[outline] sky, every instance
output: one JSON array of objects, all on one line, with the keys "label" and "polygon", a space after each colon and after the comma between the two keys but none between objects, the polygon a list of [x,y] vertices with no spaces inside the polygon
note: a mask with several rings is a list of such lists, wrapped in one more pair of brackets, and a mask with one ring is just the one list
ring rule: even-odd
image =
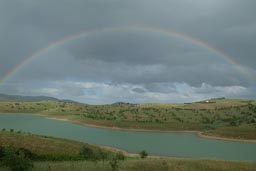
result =
[{"label": "sky", "polygon": [[[256,99],[256,17],[256,0],[156,0],[61,0],[46,0],[42,1],[26,0],[0,0],[0,79],[2,79],[17,66],[33,54],[57,41],[80,32],[91,31],[96,32],[57,45],[26,63],[0,84],[0,93],[35,96],[39,95],[50,96],[62,99],[69,99],[90,104],[107,104],[121,101],[133,103],[182,103],[220,97],[233,98],[245,98]],[[180,33],[181,37],[143,28],[155,28]],[[193,41],[198,40],[226,55],[226,57],[209,49]],[[107,28],[116,28],[121,27],[123,29],[110,29],[106,31],[95,31]],[[140,25],[141,29],[131,29]],[[193,39],[187,40],[188,36]]]}]

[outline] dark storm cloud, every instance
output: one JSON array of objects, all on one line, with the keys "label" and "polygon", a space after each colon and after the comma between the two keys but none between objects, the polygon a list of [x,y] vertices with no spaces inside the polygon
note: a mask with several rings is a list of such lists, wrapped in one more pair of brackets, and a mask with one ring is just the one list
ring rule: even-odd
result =
[{"label": "dark storm cloud", "polygon": [[147,91],[145,89],[141,88],[140,88],[136,87],[138,88],[134,88],[131,90],[137,93],[145,93]]},{"label": "dark storm cloud", "polygon": [[180,39],[166,35],[167,34],[160,34],[156,32],[148,32],[143,30],[137,31],[130,31],[125,30],[121,31],[118,31],[106,33],[101,33],[92,36],[86,37],[81,41],[76,42],[71,45],[70,52],[75,58],[82,59],[93,59],[102,60],[106,62],[121,62],[129,64],[159,64],[166,63],[174,66],[178,64],[187,65],[192,65],[198,63],[197,61],[199,60],[203,63],[207,62],[208,63],[217,62],[213,55],[207,50],[189,41]]},{"label": "dark storm cloud", "polygon": [[[126,1],[110,0],[106,1],[102,0],[76,0],[72,1],[66,0],[61,1],[53,0],[36,1],[30,0],[19,1],[1,0],[0,8],[0,78],[17,64],[36,51],[65,36],[85,30],[90,30],[123,25],[142,25],[155,26],[166,29],[172,29],[198,38],[219,49],[244,66],[255,77],[256,55],[256,25],[255,12],[256,1],[252,0],[243,1],[239,0],[170,0],[132,0]],[[226,90],[230,87],[241,86],[253,92],[247,94],[243,92],[241,96],[255,97],[255,80],[250,79],[235,66],[230,65],[220,56],[190,42],[157,33],[131,30],[123,30],[114,32],[100,33],[82,38],[59,47],[44,54],[26,66],[10,80],[14,83],[37,82],[52,82],[59,80],[90,82],[108,82],[118,85],[130,85],[130,92],[143,94],[150,99],[167,98],[160,95],[145,95],[145,93],[178,93],[175,83],[186,83],[193,91],[193,95],[205,93],[218,94],[220,87]],[[41,88],[37,85],[32,88],[45,93],[52,93],[56,95],[60,92],[69,92],[70,85],[63,85],[58,91],[56,87]],[[2,87],[2,92],[27,92],[25,86]],[[70,96],[76,95],[81,96],[85,93],[83,88],[77,87],[71,91]],[[128,99],[132,99],[129,95],[125,95]],[[144,99],[140,95],[137,99]],[[208,87],[202,86],[204,82]],[[244,89],[239,87],[239,92]],[[198,90],[192,88],[197,86]],[[180,97],[181,101],[185,95]],[[236,92],[234,96],[239,96]]]}]

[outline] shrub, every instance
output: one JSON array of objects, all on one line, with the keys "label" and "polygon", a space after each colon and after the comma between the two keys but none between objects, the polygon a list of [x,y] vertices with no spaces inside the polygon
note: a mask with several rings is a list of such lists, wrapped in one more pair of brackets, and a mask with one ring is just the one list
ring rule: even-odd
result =
[{"label": "shrub", "polygon": [[139,154],[142,159],[146,158],[148,155],[148,153],[144,150],[142,150]]},{"label": "shrub", "polygon": [[116,159],[119,160],[125,160],[125,156],[122,152],[118,152],[116,155]]},{"label": "shrub", "polygon": [[84,159],[89,160],[96,161],[100,159],[100,156],[95,153],[92,148],[88,147],[84,145],[83,145],[81,150],[80,153],[80,154]]},{"label": "shrub", "polygon": [[230,123],[230,126],[236,126],[238,124],[234,121],[230,121],[229,125]]},{"label": "shrub", "polygon": [[26,156],[23,152],[19,150],[15,150],[14,148],[7,147],[5,148],[4,149],[4,155],[3,155],[1,160],[3,161],[3,165],[9,168],[10,168],[11,171],[28,171],[32,169],[33,168],[33,164],[31,160],[27,157]]},{"label": "shrub", "polygon": [[112,160],[111,159],[109,163],[112,169],[112,171],[118,171],[118,161],[116,157],[113,157]]},{"label": "shrub", "polygon": [[104,152],[104,151],[100,149],[99,152],[99,156],[100,154],[101,159],[103,162],[104,163],[108,156],[107,152]]}]

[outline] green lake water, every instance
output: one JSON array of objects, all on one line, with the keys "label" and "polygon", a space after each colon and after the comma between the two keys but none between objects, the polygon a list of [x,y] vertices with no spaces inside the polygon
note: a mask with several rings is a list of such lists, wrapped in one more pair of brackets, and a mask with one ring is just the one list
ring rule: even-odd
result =
[{"label": "green lake water", "polygon": [[142,150],[146,150],[149,154],[154,155],[170,156],[181,157],[202,158],[233,160],[237,160],[256,161],[256,143],[234,142],[201,138],[193,134],[187,133],[155,133],[131,131],[116,130],[88,127],[79,125],[69,122],[53,120],[48,119],[42,116],[23,114],[0,114],[0,129],[4,128],[9,129],[20,130],[37,134],[57,137],[81,141],[101,145],[114,147],[126,150],[133,153],[137,153]]}]

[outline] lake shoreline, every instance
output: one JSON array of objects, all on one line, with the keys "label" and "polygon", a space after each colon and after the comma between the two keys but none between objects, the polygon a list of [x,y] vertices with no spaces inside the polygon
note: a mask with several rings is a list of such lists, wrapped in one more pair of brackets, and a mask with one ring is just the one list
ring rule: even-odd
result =
[{"label": "lake shoreline", "polygon": [[70,122],[81,125],[95,128],[108,129],[114,130],[129,131],[143,132],[154,133],[190,133],[195,135],[201,138],[216,140],[230,141],[235,142],[255,143],[256,143],[256,140],[251,140],[237,139],[221,137],[208,135],[203,134],[203,132],[199,131],[184,130],[180,131],[174,131],[166,130],[168,131],[160,130],[151,130],[147,129],[129,128],[111,127],[107,126],[103,126],[95,124],[84,123],[77,121],[66,119],[65,118],[49,117],[45,115],[43,115],[39,114],[42,116],[46,116],[47,119],[57,120],[61,121]]},{"label": "lake shoreline", "polygon": [[[212,141],[207,140],[208,136],[200,138],[200,131],[163,131],[159,130],[137,129],[129,129],[125,128],[101,126],[96,124],[86,124],[86,122],[90,122],[90,120],[84,120],[84,123],[75,120],[75,118],[71,118],[60,116],[56,116],[38,113],[33,115],[34,114],[27,114],[21,113],[19,114],[9,113],[9,115],[16,114],[18,119],[19,117],[26,126],[26,122],[36,120],[42,127],[42,123],[46,122],[48,124],[53,126],[58,125],[63,126],[64,130],[60,127],[59,131],[62,133],[66,130],[67,132],[71,131],[72,135],[71,137],[67,136],[60,136],[57,134],[50,134],[50,136],[84,142],[90,142],[89,144],[93,145],[116,152],[121,152],[128,157],[134,157],[139,158],[139,152],[145,148],[150,153],[149,158],[163,158],[167,157],[178,158],[194,158],[194,153],[189,155],[185,150],[184,154],[179,152],[166,151],[170,145],[168,143],[161,147],[152,144],[154,148],[143,147],[143,145],[138,148],[132,148],[122,145],[115,145],[115,143],[105,143],[104,144],[105,140],[101,141],[94,141],[92,137],[88,139],[78,138],[84,136],[82,130],[86,129],[92,132],[96,131],[104,133],[100,136],[104,136],[110,132],[115,135],[120,135],[125,139],[124,143],[131,139],[122,136],[127,134],[132,135],[138,135],[142,134],[145,138],[154,142],[161,142],[167,140],[160,137],[165,137],[174,136],[175,139],[167,139],[177,143],[172,145],[175,145],[184,142],[189,148],[190,144],[188,140],[187,142],[187,138],[198,139],[199,142],[204,141],[205,143],[209,143],[209,146],[214,146],[216,142],[220,144],[225,143],[223,140],[217,141],[212,140]],[[232,145],[233,151],[237,151],[235,150],[244,148],[246,149],[240,153],[245,156],[249,156],[245,158],[238,157],[228,156],[223,155],[215,158],[222,160],[236,160],[247,161],[255,160],[254,154],[252,152],[250,148],[255,149],[255,143],[238,143],[234,142],[230,145],[234,144],[235,148]],[[14,119],[15,117],[4,116],[2,123],[3,123],[2,128],[6,128],[10,129],[13,128],[19,130],[23,128],[17,127],[17,128],[13,125],[10,127],[8,123],[14,121],[13,122],[18,124],[20,123],[19,119],[17,120]],[[202,153],[197,154],[197,149],[195,155],[200,158],[212,158]],[[37,135],[49,135],[44,132],[36,131]],[[211,150],[217,157],[223,151],[216,152]],[[73,131],[81,132],[75,136],[73,135]],[[201,148],[200,144],[196,143],[195,147]],[[133,136],[132,140],[136,140],[137,136]],[[156,136],[160,140],[151,138]],[[22,114],[27,115],[27,116],[23,118]],[[89,129],[94,127],[99,129]],[[121,137],[117,137],[117,142]],[[205,148],[206,152],[208,152],[208,148]],[[144,143],[144,139],[142,139],[142,143]],[[53,120],[60,121],[59,123]],[[34,128],[38,125],[33,125]],[[229,149],[229,144],[226,148]],[[38,122],[42,120],[45,122]],[[123,131],[130,131],[128,132],[121,132]],[[212,139],[217,139],[215,138],[209,137]],[[8,119],[5,121],[6,117]],[[179,142],[179,137],[181,139]],[[27,117],[29,119],[25,119]],[[2,115],[8,114],[8,113]]]},{"label": "lake shoreline", "polygon": [[[33,114],[29,113],[32,115],[36,115],[44,117],[48,118],[46,119],[56,120],[74,123],[77,124],[84,126],[88,126],[89,127],[105,129],[125,131],[132,131],[150,133],[190,133],[195,135],[201,138],[216,140],[221,140],[226,141],[237,142],[252,143],[256,143],[256,140],[240,139],[229,138],[207,135],[200,131],[182,130],[170,131],[172,130],[153,130],[147,129],[129,128],[124,128],[116,127],[104,126],[95,124],[85,123],[79,121],[67,119],[65,118],[51,117],[51,116],[47,114],[43,114],[35,113]],[[18,113],[0,113],[1,114],[16,114]],[[24,113],[20,113],[18,114],[23,114]]]}]

